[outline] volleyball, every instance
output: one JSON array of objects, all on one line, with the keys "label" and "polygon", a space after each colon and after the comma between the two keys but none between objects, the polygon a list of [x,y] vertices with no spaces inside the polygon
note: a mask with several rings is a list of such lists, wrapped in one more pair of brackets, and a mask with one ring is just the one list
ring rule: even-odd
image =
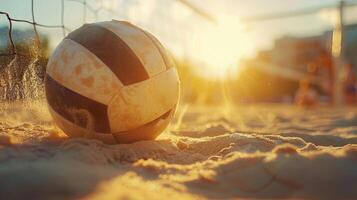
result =
[{"label": "volleyball", "polygon": [[50,58],[46,69],[45,86],[46,97],[49,109],[54,121],[63,132],[71,137],[82,137],[98,139],[108,144],[121,143],[129,143],[137,141],[155,139],[169,124],[174,114],[179,97],[179,78],[173,61],[169,54],[159,41],[148,32],[128,22],[112,20],[105,22],[86,24],[66,36],[56,48]]}]

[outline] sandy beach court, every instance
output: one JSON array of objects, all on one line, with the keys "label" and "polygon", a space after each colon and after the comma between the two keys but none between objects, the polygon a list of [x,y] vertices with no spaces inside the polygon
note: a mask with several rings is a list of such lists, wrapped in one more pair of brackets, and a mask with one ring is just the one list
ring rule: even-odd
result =
[{"label": "sandy beach court", "polygon": [[0,199],[71,199],[75,198],[88,199],[212,199],[279,198],[352,199],[357,196],[357,109],[353,107],[304,109],[291,106],[271,105],[240,106],[222,114],[220,108],[185,106],[178,110],[174,123],[156,141],[143,141],[131,144],[107,145],[95,140],[85,139],[69,139],[54,127],[47,112],[38,105],[33,103],[26,106],[20,104],[4,106],[1,113],[0,139],[1,143],[0,156]]}]

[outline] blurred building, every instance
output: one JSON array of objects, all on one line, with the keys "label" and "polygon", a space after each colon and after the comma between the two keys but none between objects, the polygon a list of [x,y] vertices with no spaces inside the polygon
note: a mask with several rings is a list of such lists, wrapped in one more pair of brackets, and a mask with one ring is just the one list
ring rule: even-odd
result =
[{"label": "blurred building", "polygon": [[296,37],[286,36],[279,39],[275,42],[275,46],[270,52],[270,59],[271,63],[275,65],[280,67],[289,68],[303,72],[305,72],[308,64],[317,59],[324,52],[326,48],[326,44],[324,39],[320,36],[308,37]]},{"label": "blurred building", "polygon": [[[264,51],[258,54],[258,58],[263,59],[277,66],[282,67],[286,67],[304,72],[307,70],[308,65],[312,62],[316,61],[322,55],[331,52],[332,31],[330,30],[323,33],[322,35],[306,37],[301,37],[285,36],[281,38],[276,40],[273,49],[268,51]],[[351,63],[354,67],[354,68],[357,73],[357,24],[353,24],[345,26],[344,31],[344,54],[346,61]]]},{"label": "blurred building", "polygon": [[[252,77],[257,76],[249,86],[249,94],[244,94],[247,92],[239,92],[239,96],[258,101],[267,101],[283,99],[288,96],[292,97],[294,96],[299,84],[303,80],[308,80],[323,98],[327,101],[332,101],[332,89],[334,82],[333,60],[331,53],[332,30],[328,30],[320,35],[304,37],[285,36],[276,40],[272,49],[259,52],[255,58],[249,60],[244,64],[250,68],[242,72],[243,76],[240,77],[240,82],[249,82],[242,77]],[[357,72],[357,24],[344,26],[344,35],[343,52],[345,61],[351,64],[355,72]]]}]

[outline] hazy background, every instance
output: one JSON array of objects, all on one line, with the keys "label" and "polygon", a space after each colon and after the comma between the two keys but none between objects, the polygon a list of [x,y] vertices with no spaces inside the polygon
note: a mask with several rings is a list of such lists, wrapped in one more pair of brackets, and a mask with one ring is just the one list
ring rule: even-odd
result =
[{"label": "hazy background", "polygon": [[[253,0],[249,1],[237,0],[184,0],[103,0],[99,1],[87,0],[86,4],[92,8],[84,7],[81,0],[64,0],[64,24],[68,29],[65,34],[79,27],[84,23],[109,20],[113,19],[129,21],[151,32],[165,45],[175,58],[182,82],[183,99],[194,103],[211,102],[221,102],[229,99],[235,102],[252,102],[263,101],[292,103],[300,83],[306,76],[311,74],[311,65],[316,63],[322,52],[331,52],[331,32],[334,28],[338,17],[338,0]],[[35,21],[40,24],[51,25],[61,25],[61,0],[34,0]],[[61,28],[47,28],[37,27],[42,41],[42,64],[36,65],[44,69],[47,58],[64,36]],[[12,18],[32,21],[31,8],[31,0],[0,0],[0,11],[7,12]],[[13,35],[18,47],[29,46],[34,34],[32,25],[24,23],[13,22]],[[357,30],[353,25],[357,20],[357,6],[347,6],[345,10],[345,25],[351,25],[348,42],[352,43],[357,37]],[[4,15],[0,15],[0,46],[4,53],[9,46],[7,33],[8,29],[8,22]],[[316,11],[303,15],[274,19],[248,20],[261,16],[280,13],[285,14],[307,9],[306,10],[316,9]],[[314,85],[323,98],[328,99],[332,95],[321,86]],[[313,71],[317,78],[327,78],[326,69]],[[22,70],[29,66],[30,55],[26,62],[21,61],[16,64],[17,68]],[[3,57],[1,63],[9,68],[10,58]],[[199,9],[204,15],[198,13],[188,6],[185,2]],[[253,67],[258,63],[262,64],[263,68]],[[351,56],[357,48],[352,47]],[[357,3],[351,0],[345,3]],[[31,48],[27,50],[31,54]],[[293,72],[292,77],[289,69]],[[22,78],[23,73],[19,73]]]},{"label": "hazy background", "polygon": [[[219,19],[224,17],[229,18],[228,25],[235,26],[240,26],[238,31],[236,31],[236,38],[230,38],[236,46],[237,57],[250,56],[261,49],[271,48],[275,39],[287,34],[292,35],[315,35],[333,27],[331,20],[332,10],[325,10],[313,14],[283,19],[250,23],[244,21],[244,18],[264,14],[280,12],[287,12],[324,5],[337,5],[338,0],[258,0],[245,1],[243,0],[192,0],[191,2],[198,7],[206,11]],[[206,51],[197,46],[206,46],[202,42],[208,41],[200,41],[204,36],[206,31],[216,26],[195,13],[177,0],[123,0],[89,1],[87,2],[95,7],[102,6],[113,9],[117,16],[113,16],[119,20],[127,20],[148,30],[161,40],[176,56],[185,56],[203,61],[208,58],[202,58],[202,53],[198,50]],[[44,24],[60,24],[61,0],[35,0],[35,12],[36,22]],[[13,18],[31,20],[31,1],[21,0],[1,0],[0,10],[10,13]],[[82,25],[83,21],[83,12],[82,5],[77,2],[65,0],[65,24],[72,30]],[[60,29],[40,29],[41,33],[48,35],[51,40],[51,48],[55,47],[62,38],[62,33]],[[357,8],[353,7],[348,9],[346,16],[347,23],[351,23],[357,20]],[[110,20],[111,15],[104,11],[98,13],[98,21]],[[95,19],[95,15],[87,10],[86,17],[86,22],[93,22]],[[21,23],[16,23],[14,28],[31,28],[31,26]],[[4,17],[0,17],[0,25],[6,26],[7,22]]]}]

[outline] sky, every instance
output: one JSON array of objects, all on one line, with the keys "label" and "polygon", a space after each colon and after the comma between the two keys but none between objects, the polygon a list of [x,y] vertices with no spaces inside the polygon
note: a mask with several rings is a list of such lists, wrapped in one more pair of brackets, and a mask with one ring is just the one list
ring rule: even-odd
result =
[{"label": "sky", "polygon": [[[253,56],[259,50],[272,48],[274,40],[285,35],[300,36],[318,35],[324,31],[333,28],[333,18],[336,13],[332,10],[324,10],[314,14],[291,18],[260,22],[247,22],[242,19],[246,17],[279,12],[286,12],[323,5],[337,5],[339,0],[207,0],[188,0],[193,4],[202,9],[216,19],[216,23],[211,22],[193,12],[183,4],[176,0],[87,0],[89,4],[96,8],[101,5],[115,11],[115,16],[105,11],[99,11],[97,21],[103,21],[112,19],[127,20],[152,33],[174,54],[179,57],[191,59],[203,65],[209,65],[221,67],[233,64],[244,58]],[[34,0],[35,4],[34,8],[36,21],[43,24],[57,25],[61,24],[61,0]],[[31,20],[31,0],[0,0],[0,11],[6,11],[14,18]],[[68,0],[64,0],[65,4],[65,25],[73,30],[84,24],[82,4]],[[38,28],[40,32],[47,35],[51,38],[51,47],[54,48],[63,39],[62,30]],[[354,6],[346,11],[346,21],[350,23],[357,22],[357,10]],[[87,9],[85,22],[90,23],[95,21],[95,15]],[[15,28],[31,28],[31,26],[16,22]],[[5,18],[0,15],[0,25],[7,25]]]}]

